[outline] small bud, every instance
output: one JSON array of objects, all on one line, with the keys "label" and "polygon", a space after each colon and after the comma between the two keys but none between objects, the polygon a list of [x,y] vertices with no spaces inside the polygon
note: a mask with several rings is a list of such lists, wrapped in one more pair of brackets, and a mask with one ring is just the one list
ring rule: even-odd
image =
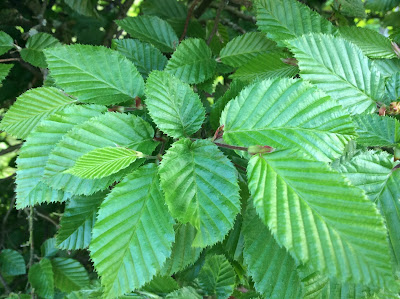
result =
[{"label": "small bud", "polygon": [[400,115],[400,102],[391,102],[389,107],[387,111],[387,114],[392,115]]},{"label": "small bud", "polygon": [[248,149],[249,154],[253,155],[257,154],[261,154],[270,153],[274,151],[275,149],[269,146],[255,145],[254,146],[250,146]]}]

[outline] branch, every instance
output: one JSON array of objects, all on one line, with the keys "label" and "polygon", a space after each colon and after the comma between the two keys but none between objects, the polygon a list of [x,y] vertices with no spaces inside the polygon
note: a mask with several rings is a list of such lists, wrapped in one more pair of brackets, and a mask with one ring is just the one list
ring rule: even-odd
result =
[{"label": "branch", "polygon": [[199,6],[194,12],[194,17],[198,19],[205,11],[212,2],[214,0],[203,0],[201,4]]},{"label": "branch", "polygon": [[51,223],[58,229],[60,228],[60,225],[57,223],[52,219],[50,217],[43,214],[37,211],[35,211],[38,216],[46,220]]},{"label": "branch", "polygon": [[0,63],[14,61],[19,61],[22,59],[18,58],[8,58],[6,59],[0,59]]},{"label": "branch", "polygon": [[0,247],[4,247],[4,243],[6,231],[6,226],[8,218],[10,214],[14,207],[15,201],[15,197],[14,195],[11,199],[10,205],[6,213],[3,218],[2,222],[1,233]]},{"label": "branch", "polygon": [[1,274],[0,272],[0,280],[4,287],[6,295],[10,293],[11,291],[11,290],[6,282],[4,278]]},{"label": "branch", "polygon": [[185,38],[186,34],[193,11],[199,1],[200,0],[194,0],[190,7],[187,15],[183,32],[179,40],[179,43]]},{"label": "branch", "polygon": [[14,145],[8,147],[8,148],[5,149],[0,151],[0,156],[2,156],[14,151],[20,149],[20,148],[22,145],[22,143]]},{"label": "branch", "polygon": [[214,21],[214,25],[209,37],[207,41],[207,45],[209,45],[211,43],[212,39],[216,33],[218,29],[219,21],[221,13],[226,4],[227,4],[228,0],[221,0],[221,2],[216,13],[216,16]]},{"label": "branch", "polygon": [[29,209],[28,219],[29,227],[29,238],[30,252],[30,256],[28,264],[28,268],[30,268],[32,266],[34,257],[34,249],[33,230],[33,209],[31,206]]},{"label": "branch", "polygon": [[247,33],[245,32],[247,31],[235,23],[226,18],[222,18],[224,19],[221,19],[221,23],[230,27],[234,30],[239,32],[243,34]]}]

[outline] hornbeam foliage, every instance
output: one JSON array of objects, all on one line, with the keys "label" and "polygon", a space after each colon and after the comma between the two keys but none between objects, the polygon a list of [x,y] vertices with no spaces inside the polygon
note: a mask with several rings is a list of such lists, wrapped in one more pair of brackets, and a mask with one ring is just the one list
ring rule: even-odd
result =
[{"label": "hornbeam foliage", "polygon": [[[169,298],[173,299],[210,298],[324,299],[399,298],[400,290],[400,67],[398,31],[399,0],[374,0],[300,1],[296,0],[214,1],[143,0],[141,5],[136,1],[60,0],[34,20],[41,24],[29,29],[26,20],[20,29],[26,30],[23,41],[0,31],[0,55],[10,55],[0,62],[0,76],[5,88],[0,90],[0,102],[19,68],[34,71],[35,78],[2,117],[0,126],[12,148],[23,142],[16,159],[16,200],[7,198],[0,208],[15,207],[20,211],[9,210],[3,218],[0,240],[0,288],[11,298],[113,298]],[[69,13],[74,15],[73,22],[82,32],[58,25],[38,33],[54,15],[64,18]],[[84,44],[87,24],[97,24],[97,35],[92,32],[89,44]],[[14,234],[19,243],[10,240],[14,226],[23,227],[29,225],[24,234]],[[380,31],[376,30],[380,15],[385,15]],[[34,245],[45,239],[40,251]],[[10,219],[20,222],[9,226]]]}]

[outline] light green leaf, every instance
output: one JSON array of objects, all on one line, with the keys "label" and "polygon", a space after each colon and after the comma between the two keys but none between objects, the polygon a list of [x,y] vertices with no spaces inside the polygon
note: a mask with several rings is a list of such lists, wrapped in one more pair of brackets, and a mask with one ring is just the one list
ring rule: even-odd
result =
[{"label": "light green leaf", "polygon": [[4,276],[14,276],[21,275],[26,273],[25,262],[21,254],[18,252],[14,250],[10,249],[3,249],[0,254],[0,273]]},{"label": "light green leaf", "polygon": [[385,100],[388,103],[395,101],[400,101],[400,71],[396,73],[395,73],[387,79],[386,83],[386,87]]},{"label": "light green leaf", "polygon": [[0,64],[0,83],[6,78],[9,73],[9,72],[14,65],[12,64]]},{"label": "light green leaf", "polygon": [[381,100],[384,90],[384,77],[369,63],[368,58],[363,55],[360,49],[350,42],[342,38],[319,34],[309,34],[286,42],[295,56],[299,65],[301,77],[316,85],[327,93],[352,114],[373,113],[376,108],[376,102]]},{"label": "light green leaf", "polygon": [[173,0],[165,0],[161,1],[155,0],[146,0],[141,4],[140,8],[144,15],[155,15],[161,17],[165,19],[186,19],[187,15],[187,8],[185,4],[181,1]]},{"label": "light green leaf", "polygon": [[62,88],[69,94],[76,97],[79,101],[88,103],[103,104],[107,105],[125,102],[133,99],[137,96],[141,97],[143,93],[144,82],[142,77],[137,70],[134,64],[121,54],[108,48],[97,46],[82,45],[76,44],[48,49],[44,50],[51,75],[55,80],[56,84]]},{"label": "light green leaf", "polygon": [[87,272],[85,268],[77,261],[70,258],[66,258],[58,257],[52,259],[51,262],[53,267],[54,275],[54,283],[55,287],[59,289],[63,292],[69,292],[78,290],[89,286],[89,277]]},{"label": "light green leaf", "polygon": [[134,63],[138,70],[145,79],[148,75],[152,70],[163,70],[167,63],[167,59],[161,52],[161,51],[154,47],[150,44],[141,42],[141,41],[133,39],[125,39],[121,40],[113,40],[113,45],[117,48],[115,49],[121,53]]},{"label": "light green leaf", "polygon": [[367,199],[364,193],[360,188],[354,187],[340,174],[334,171],[322,162],[310,160],[300,153],[287,150],[275,152],[261,156],[256,155],[251,158],[247,169],[248,173],[249,188],[257,211],[264,223],[268,225],[279,244],[285,246],[294,258],[301,263],[310,265],[312,270],[321,272],[341,282],[347,282],[360,283],[390,290],[395,287],[386,234],[383,220],[373,203]]},{"label": "light green leaf", "polygon": [[264,54],[271,51],[276,50],[276,43],[268,39],[264,34],[257,32],[250,32],[232,39],[220,52],[220,57],[223,63],[234,67],[238,67],[243,65],[253,58],[260,54]]},{"label": "light green leaf", "polygon": [[235,273],[233,268],[225,256],[221,255],[216,255],[212,256],[207,256],[207,257],[198,277],[199,284],[202,289],[207,295],[215,297],[218,299],[225,299],[229,297],[232,293],[234,289],[235,285]]},{"label": "light green leaf", "polygon": [[392,75],[397,72],[400,72],[400,59],[377,59],[370,62],[370,64],[374,66],[380,73],[387,77],[391,76]]},{"label": "light green leaf", "polygon": [[172,27],[165,21],[155,16],[142,15],[142,16],[133,17],[129,17],[122,20],[118,20],[115,22],[131,35],[132,38],[135,38],[152,44],[163,52],[169,53],[173,52],[175,48],[179,42],[178,38]]},{"label": "light green leaf", "polygon": [[387,116],[380,116],[376,114],[369,115],[358,115],[353,118],[354,123],[357,126],[356,131],[359,137],[356,139],[357,143],[361,144],[365,146],[395,146],[400,140],[400,124],[398,120],[394,118]]},{"label": "light green leaf", "polygon": [[146,105],[153,120],[163,132],[175,138],[189,136],[199,130],[205,118],[205,111],[198,95],[192,90],[190,86],[182,82],[173,76],[165,72],[154,71],[149,77],[146,83]]},{"label": "light green leaf", "polygon": [[121,170],[126,168],[139,158],[143,156],[142,154],[130,149],[121,147],[106,147],[102,148],[98,148],[91,151],[78,158],[74,166],[66,171],[64,172],[83,178],[92,179],[103,178],[120,171]]},{"label": "light green leaf", "polygon": [[182,41],[172,55],[165,69],[165,70],[186,83],[195,84],[203,82],[213,76],[216,68],[216,61],[212,57],[211,49],[207,45],[205,41],[201,39],[196,39],[190,38]]},{"label": "light green leaf", "polygon": [[99,1],[95,0],[64,0],[64,2],[74,10],[80,14],[86,16],[93,17],[97,17],[98,15],[97,11],[96,10],[97,2]]},{"label": "light green leaf", "polygon": [[11,36],[10,36],[6,33],[2,31],[0,31],[0,55],[2,55],[12,48],[13,48],[13,40]]},{"label": "light green leaf", "polygon": [[257,24],[260,30],[273,40],[277,41],[286,40],[312,32],[319,33],[336,34],[337,30],[329,21],[325,19],[319,14],[300,2],[295,0],[259,0],[256,5],[257,11]]},{"label": "light green leaf", "polygon": [[346,26],[344,27],[339,27],[339,31],[341,36],[345,39],[357,45],[361,50],[363,54],[371,58],[384,58],[388,59],[397,57],[392,47],[390,40],[376,31],[366,28],[351,26]]},{"label": "light green leaf", "polygon": [[170,256],[172,243],[174,239],[173,220],[169,214],[160,188],[156,164],[147,164],[130,174],[112,190],[100,207],[98,218],[93,230],[93,238],[90,245],[91,257],[94,262],[95,267],[100,276],[105,292],[105,296],[118,296],[142,286],[147,282],[160,270],[166,259]]},{"label": "light green leaf", "polygon": [[49,259],[43,258],[39,263],[33,264],[29,270],[28,279],[30,283],[36,294],[47,299],[52,299],[54,296],[54,278],[53,273],[52,264]]},{"label": "light green leaf", "polygon": [[41,181],[49,155],[61,138],[76,125],[80,124],[95,116],[99,116],[103,112],[107,111],[107,107],[94,105],[83,106],[71,105],[53,114],[41,122],[30,135],[21,149],[17,159],[16,194],[16,207],[20,209],[45,202],[55,202],[64,201],[70,197],[71,195],[62,191],[53,189]]},{"label": "light green leaf", "polygon": [[369,9],[376,11],[380,11],[385,12],[392,9],[397,6],[400,5],[400,0],[366,0],[365,5],[366,8]]},{"label": "light green leaf", "polygon": [[223,240],[225,236],[233,226],[235,217],[240,210],[239,189],[237,182],[236,170],[232,164],[210,140],[198,140],[192,143],[189,139],[181,139],[173,144],[164,156],[160,166],[160,175],[162,187],[165,193],[167,203],[172,216],[176,218],[182,223],[190,223],[198,230],[192,246],[197,247],[205,247]]},{"label": "light green leaf", "polygon": [[57,235],[57,246],[62,249],[73,250],[87,248],[91,240],[92,229],[95,222],[98,209],[106,194],[103,191],[89,196],[74,196],[68,203],[60,222],[60,228]]},{"label": "light green leaf", "polygon": [[95,288],[93,289],[82,289],[78,291],[74,291],[67,294],[65,298],[70,299],[97,299],[102,297],[102,292],[101,288]]},{"label": "light green leaf", "polygon": [[61,189],[76,195],[82,194],[89,195],[95,192],[106,189],[108,186],[122,178],[125,174],[143,163],[143,159],[138,159],[129,167],[111,176],[99,179],[83,179],[64,172],[66,170],[74,166],[75,162],[83,155],[97,148],[119,145],[117,146],[127,147],[147,154],[151,154],[157,145],[157,142],[153,141],[154,131],[150,124],[139,117],[132,115],[109,112],[97,117],[89,120],[75,127],[69,132],[63,138],[52,151],[48,159],[43,178],[44,182],[56,189]]},{"label": "light green leaf", "polygon": [[335,101],[314,86],[299,79],[285,79],[275,78],[253,84],[244,89],[235,99],[228,103],[221,117],[221,125],[224,125],[224,141],[229,144],[238,146],[267,145],[278,149],[287,148],[297,148],[318,159],[328,161],[340,156],[349,140],[355,136],[355,130],[351,118]]},{"label": "light green leaf", "polygon": [[249,82],[257,79],[261,80],[276,77],[294,77],[298,72],[298,66],[285,62],[287,59],[291,59],[287,54],[281,51],[261,54],[251,59],[245,64],[237,69],[237,71],[229,77],[242,81]]},{"label": "light green leaf", "polygon": [[187,298],[194,299],[202,299],[203,297],[198,294],[195,289],[189,286],[190,287],[184,287],[167,295],[166,298],[167,299],[189,299]]},{"label": "light green leaf", "polygon": [[51,35],[47,33],[37,33],[29,38],[24,49],[21,50],[20,54],[23,60],[35,66],[43,68],[47,67],[45,56],[43,52],[43,49],[54,47],[61,46],[61,44],[56,38]]},{"label": "light green leaf", "polygon": [[50,115],[64,108],[75,101],[61,92],[60,90],[52,87],[38,87],[40,88],[31,89],[19,96],[13,106],[8,110],[1,123],[0,128],[1,129],[21,139],[25,139],[34,128],[44,119]]},{"label": "light green leaf", "polygon": [[[333,5],[335,9],[345,16],[349,17],[358,18],[364,18],[367,16],[365,11],[364,4],[362,0],[336,0],[338,1],[334,1]],[[341,28],[340,26],[339,29]]]},{"label": "light green leaf", "polygon": [[243,225],[244,245],[244,249],[243,253],[244,261],[247,267],[247,272],[252,278],[256,290],[266,298],[290,298],[294,299],[300,297],[302,290],[299,276],[296,270],[297,266],[294,259],[290,255],[285,248],[280,247],[269,230],[257,215],[254,208],[250,202],[247,207]]}]

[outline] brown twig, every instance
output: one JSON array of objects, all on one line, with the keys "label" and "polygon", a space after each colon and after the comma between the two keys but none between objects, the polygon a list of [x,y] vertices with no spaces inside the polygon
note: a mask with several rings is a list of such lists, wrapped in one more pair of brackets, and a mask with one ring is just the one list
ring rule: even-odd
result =
[{"label": "brown twig", "polygon": [[8,148],[5,149],[0,151],[0,156],[10,153],[16,150],[20,149],[20,148],[22,145],[22,143],[14,145],[8,147]]},{"label": "brown twig", "polygon": [[217,142],[214,142],[214,144],[215,144],[219,147],[221,147],[235,150],[248,151],[248,148],[247,147],[235,146],[221,143]]},{"label": "brown twig", "polygon": [[6,295],[10,293],[11,291],[11,290],[4,278],[1,274],[0,272],[0,280],[4,287]]},{"label": "brown twig", "polygon": [[[109,25],[106,30],[105,35],[103,39],[103,45],[106,46],[110,46],[113,35],[117,32],[118,26],[114,21],[109,24]],[[121,3],[120,8],[118,13],[116,19],[121,19],[125,18],[128,11],[133,4],[134,0],[126,0],[122,5]]]},{"label": "brown twig", "polygon": [[30,256],[28,264],[28,269],[32,266],[34,257],[34,248],[33,229],[33,207],[31,207],[30,206],[28,215],[29,231],[29,238],[30,252]]},{"label": "brown twig", "polygon": [[0,63],[14,61],[19,61],[22,59],[18,58],[7,58],[5,59],[0,59]]},{"label": "brown twig", "polygon": [[11,200],[10,205],[7,211],[2,220],[1,234],[0,247],[3,248],[4,246],[5,237],[6,231],[6,226],[8,218],[10,214],[14,207],[15,201],[15,196],[11,198]]},{"label": "brown twig", "polygon": [[46,220],[51,223],[58,229],[60,228],[60,225],[54,221],[54,220],[47,216],[37,211],[35,211],[38,216]]},{"label": "brown twig", "polygon": [[240,32],[240,33],[245,34],[247,31],[235,23],[226,18],[222,18],[224,19],[221,19],[221,23],[224,25],[226,25],[230,27],[234,30]]},{"label": "brown twig", "polygon": [[214,25],[211,32],[209,37],[207,41],[207,45],[209,45],[211,43],[212,39],[216,33],[218,29],[219,21],[221,13],[226,4],[230,1],[226,0],[221,0],[221,1],[217,10],[216,15],[214,22]]},{"label": "brown twig", "polygon": [[179,43],[185,38],[186,34],[189,24],[193,11],[197,4],[200,0],[194,0],[189,9],[186,19],[183,32],[179,40]]}]

